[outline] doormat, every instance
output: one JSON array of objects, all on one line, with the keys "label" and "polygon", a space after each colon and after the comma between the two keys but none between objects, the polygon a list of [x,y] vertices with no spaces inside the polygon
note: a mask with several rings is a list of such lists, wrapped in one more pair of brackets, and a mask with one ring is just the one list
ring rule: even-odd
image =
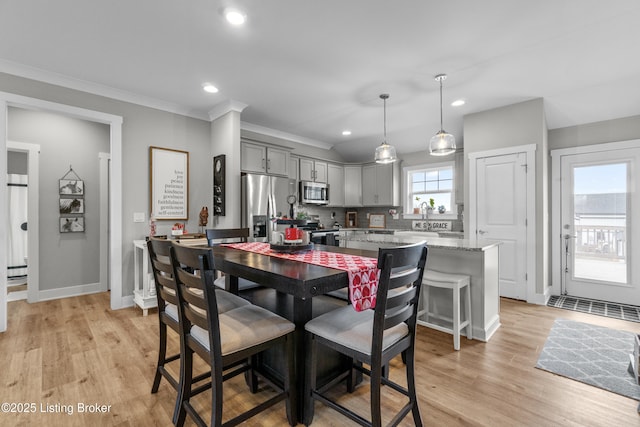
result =
[{"label": "doormat", "polygon": [[568,296],[551,296],[547,304],[550,307],[566,309],[576,311],[608,317],[636,322],[640,322],[640,307],[631,305],[626,305],[602,301],[586,299]]},{"label": "doormat", "polygon": [[552,328],[537,363],[536,368],[544,370],[640,401],[640,386],[629,371],[630,357],[634,349],[635,334],[631,333],[564,319],[557,319]]}]

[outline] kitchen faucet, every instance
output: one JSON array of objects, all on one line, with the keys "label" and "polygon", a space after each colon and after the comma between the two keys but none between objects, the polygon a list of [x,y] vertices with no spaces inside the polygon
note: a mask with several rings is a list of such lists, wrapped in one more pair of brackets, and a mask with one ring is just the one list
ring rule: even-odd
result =
[{"label": "kitchen faucet", "polygon": [[423,218],[421,219],[425,220],[428,220],[428,211],[430,207],[428,203],[425,201],[420,204],[420,209],[422,213]]}]

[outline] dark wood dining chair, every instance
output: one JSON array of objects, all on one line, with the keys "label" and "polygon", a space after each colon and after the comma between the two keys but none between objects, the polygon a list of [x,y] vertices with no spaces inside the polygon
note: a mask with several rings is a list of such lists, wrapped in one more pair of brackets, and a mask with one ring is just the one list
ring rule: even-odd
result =
[{"label": "dark wood dining chair", "polygon": [[[222,243],[247,242],[249,235],[249,228],[234,228],[232,229],[206,229],[205,231],[208,244],[211,247]],[[256,288],[262,286],[259,284],[242,278],[238,278],[238,290],[241,291]],[[220,276],[215,279],[214,284],[221,288],[225,288],[225,276]]]},{"label": "dark wood dining chair", "polygon": [[[168,327],[179,334],[178,298],[176,292],[176,285],[173,279],[173,269],[170,259],[171,240],[150,238],[147,243],[149,256],[155,283],[157,302],[159,326],[159,341],[158,358],[151,393],[157,393],[162,377],[178,392],[179,381],[164,367],[169,363],[180,359],[180,352],[167,357],[167,335]],[[177,415],[177,399],[173,417],[174,422]]]},{"label": "dark wood dining chair", "polygon": [[[207,249],[173,245],[171,255],[176,281],[180,315],[181,353],[182,358],[179,397],[180,401],[176,426],[182,426],[188,414],[198,426],[235,426],[283,400],[286,400],[286,414],[289,424],[296,425],[295,404],[296,398],[294,382],[293,341],[294,324],[272,312],[251,304],[238,297],[213,285],[214,267],[212,252]],[[223,381],[249,371],[255,374],[276,390],[275,394],[252,408],[223,423]],[[194,352],[211,366],[211,414],[210,423],[205,422],[190,399],[210,387],[192,387],[193,356]],[[255,356],[265,350],[277,346],[284,348],[286,370],[282,386],[269,374],[251,363]],[[244,305],[225,312],[220,312],[218,299],[223,296],[245,301]]]},{"label": "dark wood dining chair", "polygon": [[[360,425],[380,427],[382,423],[381,386],[385,385],[405,396],[408,400],[388,425],[396,425],[411,411],[416,426],[422,426],[415,385],[415,364],[414,359],[416,324],[420,291],[428,250],[424,241],[418,244],[379,250],[377,267],[381,270],[378,286],[375,309],[356,312],[352,306],[346,306],[312,319],[305,325],[308,352],[306,357],[305,406],[304,425],[310,425],[314,415],[314,401],[319,401],[344,415]],[[370,420],[338,403],[327,395],[327,391],[346,378],[348,389],[352,388],[354,369],[370,376]],[[324,386],[317,387],[318,346],[326,346],[352,359],[352,369]],[[385,368],[392,358],[405,353],[407,384],[406,388],[385,377]],[[363,364],[369,365],[370,369],[363,368]]]},{"label": "dark wood dining chair", "polygon": [[[150,261],[154,278],[157,299],[159,328],[159,338],[158,359],[151,393],[157,393],[163,376],[175,390],[179,392],[179,380],[166,369],[167,364],[180,359],[181,352],[167,356],[168,327],[173,330],[179,335],[180,317],[176,283],[173,276],[174,272],[170,256],[171,240],[150,238],[147,243]],[[244,305],[248,305],[247,301],[237,298],[226,297],[223,295],[218,301],[218,310],[222,312]],[[196,383],[210,378],[210,372],[204,372],[193,378],[192,382]],[[176,396],[176,403],[172,419],[174,423],[177,417],[179,400]]]}]

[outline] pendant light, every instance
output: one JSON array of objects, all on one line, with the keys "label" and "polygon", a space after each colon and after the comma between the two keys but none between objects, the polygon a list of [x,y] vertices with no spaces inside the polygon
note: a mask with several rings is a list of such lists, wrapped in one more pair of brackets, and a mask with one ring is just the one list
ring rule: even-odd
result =
[{"label": "pendant light", "polygon": [[451,154],[456,151],[455,137],[447,132],[443,129],[442,108],[442,82],[447,78],[447,74],[440,74],[435,76],[435,80],[440,82],[440,114],[441,130],[430,139],[429,148],[430,154],[434,156],[443,156]]},{"label": "pendant light", "polygon": [[383,101],[384,109],[384,138],[382,144],[376,148],[375,153],[375,162],[378,163],[385,164],[394,162],[397,160],[396,151],[395,147],[386,143],[386,101],[389,97],[389,94],[381,94],[380,97]]}]

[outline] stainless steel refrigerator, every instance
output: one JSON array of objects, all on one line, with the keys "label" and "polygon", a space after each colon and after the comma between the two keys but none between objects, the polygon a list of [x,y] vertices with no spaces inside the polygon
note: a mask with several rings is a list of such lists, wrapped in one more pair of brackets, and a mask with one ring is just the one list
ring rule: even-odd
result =
[{"label": "stainless steel refrigerator", "polygon": [[272,237],[272,231],[276,230],[275,218],[290,215],[290,206],[287,202],[288,195],[297,195],[297,181],[287,178],[256,174],[242,174],[241,179],[241,209],[242,215],[241,222],[242,226],[250,229],[249,241],[269,242]]}]

